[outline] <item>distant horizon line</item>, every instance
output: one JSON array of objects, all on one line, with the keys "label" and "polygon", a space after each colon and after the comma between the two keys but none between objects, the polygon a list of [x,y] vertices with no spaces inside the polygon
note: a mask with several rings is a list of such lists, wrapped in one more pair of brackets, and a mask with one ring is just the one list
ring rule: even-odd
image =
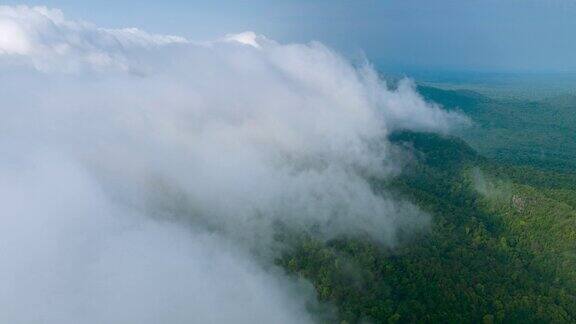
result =
[{"label": "distant horizon line", "polygon": [[453,74],[466,75],[464,74],[473,75],[528,75],[537,75],[541,76],[552,75],[563,75],[570,76],[572,75],[576,76],[576,69],[565,70],[521,69],[498,69],[464,68],[453,68],[431,67],[399,66],[401,65],[390,65],[378,63],[377,61],[371,60],[372,65],[379,71],[386,73],[400,74],[404,73],[409,74],[442,74],[446,75]]}]

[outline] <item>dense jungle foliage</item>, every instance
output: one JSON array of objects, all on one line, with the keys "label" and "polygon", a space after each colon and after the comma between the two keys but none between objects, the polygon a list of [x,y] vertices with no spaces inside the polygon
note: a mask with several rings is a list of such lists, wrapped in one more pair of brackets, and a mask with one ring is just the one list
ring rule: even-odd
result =
[{"label": "dense jungle foliage", "polygon": [[432,87],[420,86],[419,90],[426,99],[440,104],[447,109],[456,109],[462,111],[472,119],[473,126],[462,130],[458,135],[464,139],[481,154],[502,163],[517,165],[529,165],[541,169],[576,173],[576,95],[566,94],[538,100],[530,100],[514,98],[493,99],[476,92],[467,90],[445,90]]},{"label": "dense jungle foliage", "polygon": [[424,133],[402,132],[391,135],[393,142],[412,151],[413,159],[400,176],[391,181],[371,180],[375,191],[386,190],[413,202],[432,216],[432,224],[426,232],[401,238],[401,243],[390,249],[368,239],[344,237],[324,242],[309,234],[295,234],[283,239],[290,241],[292,248],[276,261],[289,273],[313,281],[319,300],[336,306],[338,319],[343,323],[373,322],[380,323],[443,322],[457,323],[474,322],[555,323],[576,322],[576,173],[576,135],[576,108],[569,111],[572,99],[550,100],[540,103],[499,102],[469,91],[447,91],[428,87],[420,89],[426,98],[440,103],[449,109],[461,109],[474,120],[475,126],[463,139]]}]

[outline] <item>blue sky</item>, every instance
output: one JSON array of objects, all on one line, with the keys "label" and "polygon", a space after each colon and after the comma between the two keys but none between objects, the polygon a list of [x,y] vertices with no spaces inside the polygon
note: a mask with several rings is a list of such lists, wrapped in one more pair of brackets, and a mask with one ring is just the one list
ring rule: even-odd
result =
[{"label": "blue sky", "polygon": [[97,1],[46,0],[42,1],[7,1],[8,4],[44,5],[62,9],[68,17],[88,20],[105,27],[138,27],[151,32],[177,34],[196,40],[212,39],[227,33],[251,30],[282,42],[319,40],[351,56],[365,55],[378,65],[389,69],[410,70],[524,71],[535,72],[576,71],[576,0],[398,0],[394,1],[380,0],[269,0],[241,1],[219,0],[205,1],[163,0],[101,0]]}]

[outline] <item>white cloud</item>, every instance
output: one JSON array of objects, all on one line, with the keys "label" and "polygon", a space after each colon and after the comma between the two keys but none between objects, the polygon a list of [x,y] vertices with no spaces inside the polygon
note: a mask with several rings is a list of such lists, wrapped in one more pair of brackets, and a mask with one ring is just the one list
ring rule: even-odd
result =
[{"label": "white cloud", "polygon": [[256,48],[260,48],[260,46],[257,39],[263,37],[256,35],[254,32],[250,31],[246,31],[248,32],[244,32],[236,34],[227,34],[223,41],[236,42],[243,44],[252,46]]},{"label": "white cloud", "polygon": [[28,53],[30,49],[30,45],[26,36],[24,32],[20,29],[18,25],[10,21],[0,21],[0,54],[15,54],[24,55]]},{"label": "white cloud", "polygon": [[170,222],[157,222],[146,219],[110,202],[91,177],[74,162],[53,154],[25,152],[22,156],[5,156],[0,165],[2,208],[0,223],[0,262],[0,323],[140,323],[242,323],[267,322],[303,323],[312,321],[304,308],[304,303],[295,298],[298,291],[300,299],[303,287],[261,269],[245,252],[236,248],[228,241],[214,234],[190,231]]},{"label": "white cloud", "polygon": [[424,102],[409,82],[402,83],[396,91],[388,88],[369,65],[357,68],[322,44],[280,44],[249,32],[202,45],[174,36],[153,35],[134,29],[111,30],[68,19],[57,9],[0,6],[0,77],[0,150],[3,154],[0,175],[10,180],[1,184],[0,265],[0,307],[9,309],[0,318],[12,323],[25,322],[74,323],[82,316],[101,322],[133,323],[195,321],[224,322],[233,317],[242,322],[300,322],[307,319],[304,302],[292,294],[293,283],[273,273],[274,224],[279,223],[303,231],[315,226],[325,240],[341,235],[369,236],[385,244],[394,244],[398,231],[423,228],[429,218],[412,205],[373,191],[365,176],[390,179],[401,166],[386,138],[392,130],[408,129],[446,132],[464,118]]},{"label": "white cloud", "polygon": [[101,69],[106,68],[111,68],[129,69],[125,52],[135,48],[142,48],[162,46],[187,42],[183,37],[149,34],[135,28],[115,29],[108,29],[100,28],[84,22],[67,20],[60,10],[42,7],[12,6],[0,6],[0,54],[9,55],[10,63],[15,61],[33,65],[37,69],[45,71],[62,70],[72,72],[85,68]]}]

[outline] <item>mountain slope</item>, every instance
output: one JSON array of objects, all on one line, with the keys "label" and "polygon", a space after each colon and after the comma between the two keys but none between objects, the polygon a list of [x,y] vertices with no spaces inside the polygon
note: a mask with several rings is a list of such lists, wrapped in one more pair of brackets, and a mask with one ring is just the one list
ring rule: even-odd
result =
[{"label": "mountain slope", "polygon": [[576,171],[576,97],[572,95],[563,95],[538,101],[515,99],[492,99],[472,91],[464,90],[446,90],[432,87],[420,86],[419,91],[427,100],[439,103],[447,109],[452,110],[456,109],[464,112],[473,119],[474,125],[471,129],[463,130],[459,135],[483,155],[504,163],[516,165],[530,165],[542,169],[569,172]]},{"label": "mountain slope", "polygon": [[412,201],[433,216],[431,229],[423,235],[406,236],[397,248],[385,248],[369,240],[344,237],[324,243],[308,235],[295,235],[288,239],[296,243],[277,261],[289,273],[309,279],[314,283],[320,300],[330,302],[337,306],[339,319],[350,323],[366,320],[376,322],[522,322],[576,322],[576,278],[574,274],[574,241],[576,230],[576,214],[573,206],[561,197],[557,197],[548,189],[515,182],[513,168],[497,165],[479,156],[461,140],[430,134],[404,132],[391,136],[396,144],[413,149],[415,159],[400,177],[389,183],[374,181],[375,190],[386,188]]}]

